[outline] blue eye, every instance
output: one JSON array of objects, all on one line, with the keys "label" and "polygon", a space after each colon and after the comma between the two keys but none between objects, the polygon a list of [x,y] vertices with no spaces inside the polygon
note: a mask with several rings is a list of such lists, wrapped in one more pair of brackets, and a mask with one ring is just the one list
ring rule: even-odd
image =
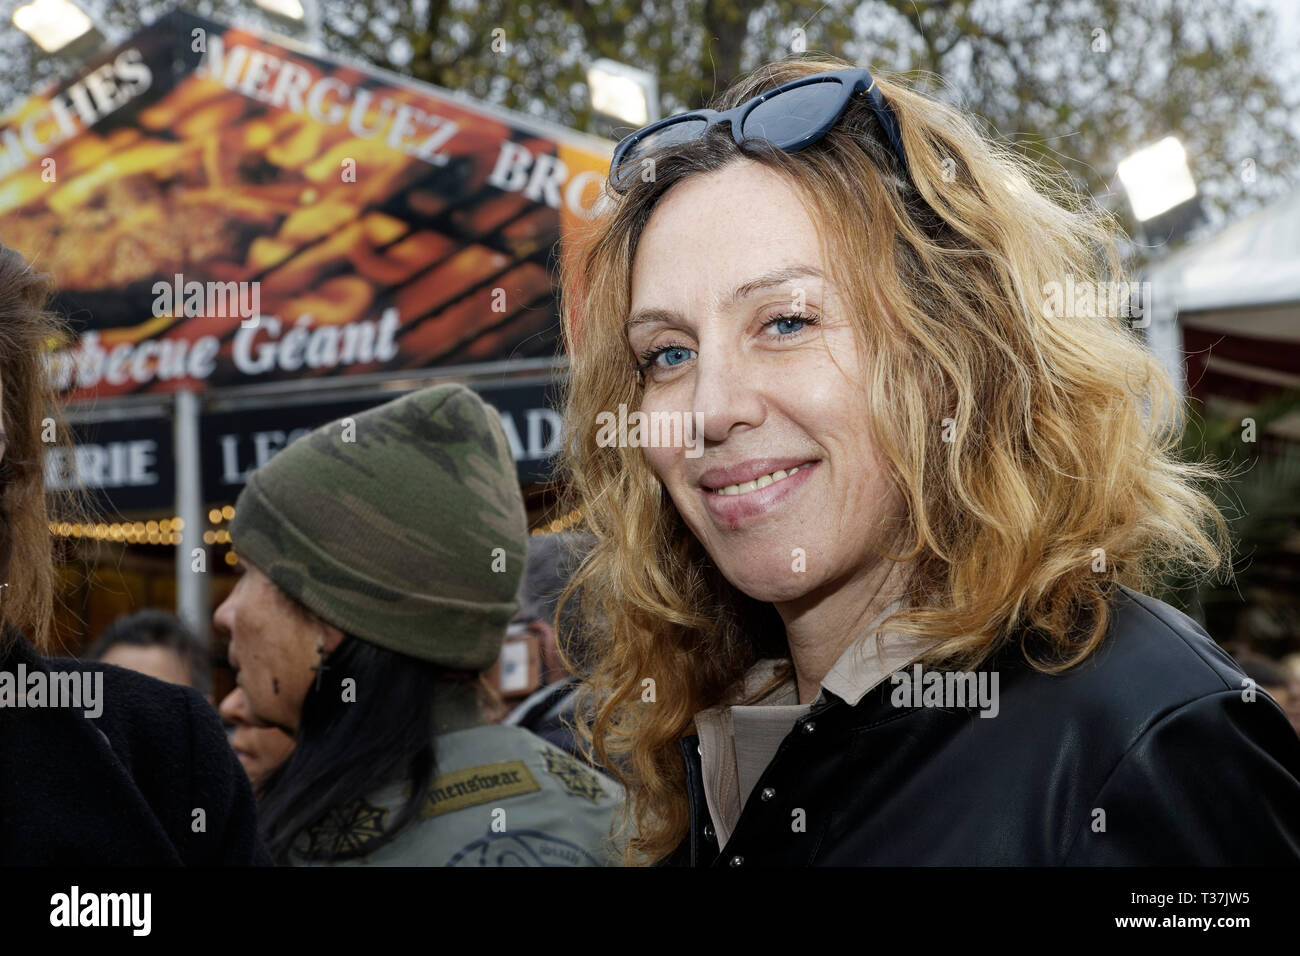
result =
[{"label": "blue eye", "polygon": [[695,355],[694,350],[685,347],[673,345],[667,345],[644,352],[641,356],[643,364],[636,366],[637,370],[643,372],[654,366],[661,368],[671,368],[686,362]]},{"label": "blue eye", "polygon": [[779,336],[790,336],[802,331],[806,327],[816,324],[817,318],[811,315],[795,314],[788,314],[775,317],[766,323],[764,327],[775,327]]},{"label": "blue eye", "polygon": [[[670,369],[686,363],[696,356],[695,350],[680,345],[668,344],[641,352],[642,364],[634,366],[636,371],[643,373],[653,368]],[[816,325],[819,320],[817,316],[806,314],[784,314],[772,318],[763,324],[763,329],[775,327],[777,338],[792,339],[796,337],[807,328]]]}]

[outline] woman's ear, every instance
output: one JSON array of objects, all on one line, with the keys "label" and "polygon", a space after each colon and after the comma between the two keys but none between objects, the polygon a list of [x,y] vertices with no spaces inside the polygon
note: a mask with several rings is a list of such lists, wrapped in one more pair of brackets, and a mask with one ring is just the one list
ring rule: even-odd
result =
[{"label": "woman's ear", "polygon": [[320,621],[321,633],[321,646],[326,654],[333,653],[342,642],[344,638],[343,632],[336,627],[325,622]]}]

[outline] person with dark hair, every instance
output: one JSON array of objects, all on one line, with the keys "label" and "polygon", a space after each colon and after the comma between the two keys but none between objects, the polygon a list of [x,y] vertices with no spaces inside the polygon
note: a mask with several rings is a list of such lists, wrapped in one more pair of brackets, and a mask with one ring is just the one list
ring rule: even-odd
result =
[{"label": "person with dark hair", "polygon": [[119,617],[105,629],[86,655],[90,659],[122,667],[172,683],[191,687],[207,694],[210,678],[210,664],[206,650],[189,628],[175,614],[155,609],[149,609]]},{"label": "person with dark hair", "polygon": [[503,721],[508,725],[524,727],[572,754],[590,760],[575,733],[574,709],[581,675],[584,643],[581,638],[580,599],[575,593],[559,608],[561,597],[569,581],[591,547],[594,538],[576,531],[530,536],[526,564],[519,592],[520,608],[510,628],[537,641],[541,660],[541,687],[516,706]]},{"label": "person with dark hair", "polygon": [[107,664],[42,656],[51,643],[54,573],[44,486],[44,419],[56,414],[57,402],[44,371],[44,348],[67,335],[64,327],[43,308],[50,289],[48,277],[32,271],[15,251],[0,247],[0,539],[0,865],[97,866],[271,864],[258,835],[251,787],[225,740],[217,715],[193,689],[165,683]]},{"label": "person with dark hair", "polygon": [[294,751],[261,785],[261,829],[276,859],[292,864],[460,865],[601,865],[614,858],[610,830],[622,791],[604,776],[522,728],[489,724],[480,716],[481,675],[496,661],[512,613],[526,546],[526,519],[514,464],[498,413],[463,385],[443,385],[416,392],[303,436],[254,473],[238,500],[229,533],[246,571],[215,615],[216,626],[230,634],[229,655],[255,720],[295,735]]}]

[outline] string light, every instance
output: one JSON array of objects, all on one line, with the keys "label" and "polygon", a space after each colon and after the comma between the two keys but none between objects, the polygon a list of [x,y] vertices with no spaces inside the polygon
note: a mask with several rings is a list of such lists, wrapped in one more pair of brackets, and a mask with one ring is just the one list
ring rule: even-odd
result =
[{"label": "string light", "polygon": [[563,531],[574,526],[582,521],[582,514],[581,509],[577,509],[552,521],[547,524],[531,530],[530,535],[534,536],[538,535]]},{"label": "string light", "polygon": [[[48,523],[50,535],[62,538],[112,541],[122,543],[167,546],[180,545],[183,540],[184,520],[178,517],[143,521],[127,521],[111,523],[96,522],[78,523],[63,521]],[[230,543],[229,531],[208,531],[203,536],[205,544]],[[226,512],[232,518],[235,510],[227,505],[224,509],[212,509],[208,514],[215,524],[226,518]]]},{"label": "string light", "polygon": [[48,527],[51,535],[62,538],[82,539],[98,541],[102,540],[123,543],[169,546],[182,544],[184,521],[177,517],[143,522],[133,522],[95,523],[49,522]]}]

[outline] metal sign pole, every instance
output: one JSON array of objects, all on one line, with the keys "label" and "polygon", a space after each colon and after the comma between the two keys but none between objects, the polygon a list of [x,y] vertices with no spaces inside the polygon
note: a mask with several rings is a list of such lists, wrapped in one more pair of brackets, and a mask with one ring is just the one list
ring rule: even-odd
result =
[{"label": "metal sign pole", "polygon": [[[199,399],[194,391],[180,390],[175,393],[174,443],[176,514],[183,522],[181,544],[176,547],[177,614],[194,632],[206,648],[211,649],[210,620],[210,586],[208,574],[210,556],[203,540],[204,523],[199,432]],[[211,688],[199,688],[201,693],[208,693]]]}]

